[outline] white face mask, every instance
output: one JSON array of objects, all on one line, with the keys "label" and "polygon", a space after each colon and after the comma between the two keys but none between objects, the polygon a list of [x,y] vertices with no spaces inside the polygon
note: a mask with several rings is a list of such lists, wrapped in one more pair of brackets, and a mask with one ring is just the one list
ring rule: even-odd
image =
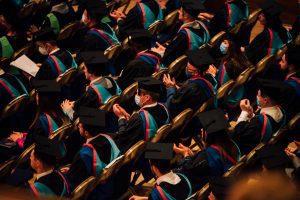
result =
[{"label": "white face mask", "polygon": [[39,47],[38,50],[42,55],[48,55],[48,51],[44,48],[43,47]]},{"label": "white face mask", "polygon": [[135,102],[139,107],[143,107],[142,106],[141,100],[139,95],[135,95]]},{"label": "white face mask", "polygon": [[83,13],[81,20],[85,25],[88,23],[88,20],[85,14]]}]

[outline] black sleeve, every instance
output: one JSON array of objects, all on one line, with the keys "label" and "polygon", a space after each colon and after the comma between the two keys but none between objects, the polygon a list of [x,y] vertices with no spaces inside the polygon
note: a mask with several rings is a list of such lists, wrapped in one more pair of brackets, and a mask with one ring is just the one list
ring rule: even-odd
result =
[{"label": "black sleeve", "polygon": [[131,117],[127,122],[126,119],[123,119],[119,120],[119,130],[117,136],[118,139],[117,140],[119,144],[118,146],[120,147],[121,151],[125,152],[126,151],[133,145],[137,142],[142,139],[144,139],[144,132],[143,127],[142,120],[139,114],[137,113],[136,113],[131,116]]},{"label": "black sleeve", "polygon": [[82,159],[81,158],[79,153],[78,152],[75,156],[73,161],[67,174],[67,176],[70,182],[73,189],[74,189],[82,182],[89,177],[89,176],[86,170],[86,167]]},{"label": "black sleeve", "polygon": [[119,32],[118,34],[119,38],[123,39],[125,37],[126,33],[126,31],[131,30],[129,29],[143,28],[142,26],[141,19],[141,15],[136,5],[135,7],[131,9],[124,20],[121,20],[118,22]]},{"label": "black sleeve", "polygon": [[27,134],[26,138],[24,142],[24,149],[25,149],[35,142],[34,137],[37,135],[41,136],[48,137],[47,133],[45,133],[44,128],[43,130],[42,125],[39,119],[35,122],[35,123],[32,128],[30,128]]},{"label": "black sleeve", "polygon": [[51,80],[56,79],[56,77],[52,70],[51,66],[45,61],[40,68],[36,75],[35,79],[38,80]]},{"label": "black sleeve", "polygon": [[184,54],[188,49],[188,43],[186,35],[183,33],[178,33],[178,34],[175,38],[166,48],[162,61],[163,62],[165,66],[167,66],[177,58]]},{"label": "black sleeve", "polygon": [[262,125],[258,117],[254,117],[254,118],[249,121],[250,122],[246,121],[240,122],[236,125],[235,130],[232,136],[233,140],[236,141],[243,153],[246,153],[252,150],[255,146],[259,144],[261,140],[261,135]]}]

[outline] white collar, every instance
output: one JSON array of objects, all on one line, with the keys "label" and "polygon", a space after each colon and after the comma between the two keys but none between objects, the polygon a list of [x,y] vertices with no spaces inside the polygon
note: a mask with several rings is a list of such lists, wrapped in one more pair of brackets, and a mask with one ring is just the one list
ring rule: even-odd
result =
[{"label": "white collar", "polygon": [[49,53],[49,55],[53,54],[61,49],[59,48],[57,48],[53,50]]},{"label": "white collar", "polygon": [[156,182],[158,185],[163,182],[166,182],[170,184],[174,185],[178,184],[181,180],[181,178],[176,174],[171,171],[171,172],[168,173],[158,178],[157,178]]},{"label": "white collar", "polygon": [[101,133],[99,133],[99,134],[93,137],[89,138],[86,140],[86,144],[88,144],[93,140],[99,136],[100,136]]},{"label": "white collar", "polygon": [[155,103],[143,106],[142,108],[153,107],[157,105],[158,103],[156,101]]},{"label": "white collar", "polygon": [[3,75],[5,73],[0,67],[0,75]]},{"label": "white collar", "polygon": [[270,107],[266,107],[261,109],[260,113],[264,113],[270,116],[278,123],[282,120],[283,116],[283,114],[281,110],[278,106],[274,106]]},{"label": "white collar", "polygon": [[37,180],[44,176],[48,175],[52,173],[54,169],[51,169],[47,171],[36,175],[36,180]]},{"label": "white collar", "polygon": [[102,76],[99,77],[90,82],[90,85],[102,79]]}]

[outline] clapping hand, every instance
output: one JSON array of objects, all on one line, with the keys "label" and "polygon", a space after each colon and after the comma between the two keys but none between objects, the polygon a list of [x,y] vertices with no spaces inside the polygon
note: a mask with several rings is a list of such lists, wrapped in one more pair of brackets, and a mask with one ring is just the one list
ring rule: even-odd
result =
[{"label": "clapping hand", "polygon": [[177,147],[176,144],[174,144],[173,149],[176,153],[182,155],[183,157],[192,156],[194,154],[192,150],[188,147],[187,147],[180,143]]},{"label": "clapping hand", "polygon": [[126,109],[122,108],[119,104],[114,104],[113,107],[113,111],[115,115],[119,118],[125,117],[127,121],[128,119],[129,121],[130,115],[124,110]]},{"label": "clapping hand", "polygon": [[159,43],[157,41],[156,43],[157,47],[152,47],[151,50],[152,51],[159,54],[162,58],[165,52],[166,48],[167,47],[165,47]]}]

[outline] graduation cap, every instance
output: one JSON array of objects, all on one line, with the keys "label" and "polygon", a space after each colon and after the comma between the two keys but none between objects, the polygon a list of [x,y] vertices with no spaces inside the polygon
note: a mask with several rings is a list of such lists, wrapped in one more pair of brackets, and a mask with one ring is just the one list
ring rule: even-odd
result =
[{"label": "graduation cap", "polygon": [[152,35],[150,33],[147,29],[135,29],[133,30],[129,30],[127,31],[128,39],[131,40],[135,40],[148,39],[152,39]]},{"label": "graduation cap", "polygon": [[56,41],[57,37],[54,32],[52,28],[48,27],[46,28],[44,28],[40,30],[33,35],[33,39],[35,42],[42,41]]},{"label": "graduation cap", "polygon": [[107,7],[105,3],[105,1],[99,0],[87,0],[86,7],[86,9],[89,15],[92,15],[94,17],[104,16],[108,15],[108,11]]},{"label": "graduation cap", "polygon": [[198,69],[202,71],[206,71],[208,69],[209,65],[215,63],[215,61],[213,57],[206,51],[208,50],[200,49],[194,49],[196,50],[191,50],[186,52],[186,54],[188,58],[188,62]]},{"label": "graduation cap", "polygon": [[139,77],[141,78],[137,78],[134,80],[138,81],[138,88],[140,89],[144,89],[144,90],[160,94],[162,91],[162,82],[159,80],[155,79],[151,77]]},{"label": "graduation cap", "polygon": [[106,64],[108,61],[107,57],[105,56],[103,51],[88,51],[80,53],[80,55],[82,58],[85,64],[85,65],[89,66],[87,65],[100,64]]},{"label": "graduation cap", "polygon": [[200,12],[205,10],[205,6],[198,0],[182,0],[182,6],[183,10],[184,10],[189,14],[195,18],[197,18],[199,13],[200,13]]},{"label": "graduation cap", "polygon": [[225,177],[219,176],[221,177],[210,177],[208,178],[210,187],[213,194],[218,200],[222,200],[227,198],[227,195],[229,195],[230,189],[233,183],[233,178],[229,177]]},{"label": "graduation cap", "polygon": [[58,83],[54,80],[33,80],[32,82],[32,86],[36,89],[38,93],[55,94],[60,93],[61,91],[61,89]]},{"label": "graduation cap", "polygon": [[273,101],[280,102],[290,93],[291,89],[287,84],[282,81],[267,79],[258,79],[258,86],[261,92],[262,96],[267,96],[273,100]]},{"label": "graduation cap", "polygon": [[38,136],[38,135],[34,137],[35,141],[35,154],[38,155],[38,158],[47,164],[51,164],[52,165],[56,163],[57,161],[58,160],[62,158],[66,155],[66,149],[63,143],[58,141],[59,140],[53,139],[51,140],[46,137],[40,136]]},{"label": "graduation cap", "polygon": [[267,0],[263,1],[260,5],[261,9],[263,10],[264,14],[266,14],[270,16],[279,16],[280,14],[283,10],[283,6],[280,4],[275,0]]},{"label": "graduation cap", "polygon": [[197,117],[202,125],[202,126],[207,133],[208,135],[218,133],[225,130],[229,127],[229,124],[223,112],[220,108],[198,114]]},{"label": "graduation cap", "polygon": [[291,161],[285,153],[283,148],[279,145],[269,145],[257,151],[257,155],[259,160],[261,160],[262,164],[268,169],[281,168],[285,168],[285,166]]},{"label": "graduation cap", "polygon": [[105,111],[93,108],[87,107],[80,107],[78,111],[79,123],[83,123],[83,124],[92,126],[96,126],[104,130],[105,130],[106,126],[106,115]]},{"label": "graduation cap", "polygon": [[161,160],[166,160],[168,161],[172,159],[173,157],[173,144],[171,143],[147,143],[146,146],[145,157],[146,159]]}]

